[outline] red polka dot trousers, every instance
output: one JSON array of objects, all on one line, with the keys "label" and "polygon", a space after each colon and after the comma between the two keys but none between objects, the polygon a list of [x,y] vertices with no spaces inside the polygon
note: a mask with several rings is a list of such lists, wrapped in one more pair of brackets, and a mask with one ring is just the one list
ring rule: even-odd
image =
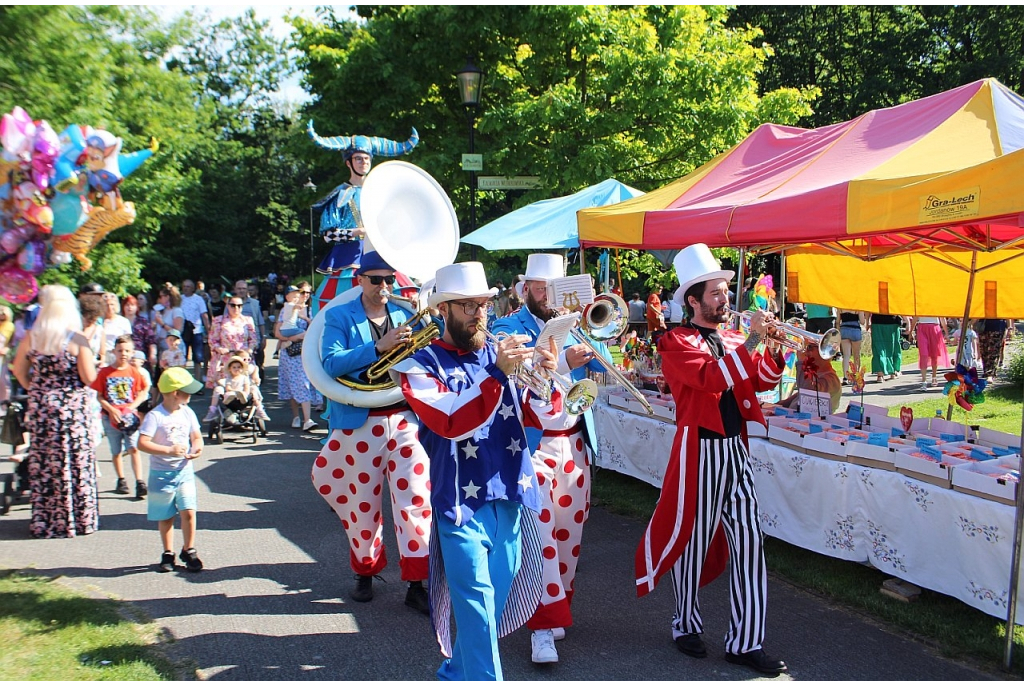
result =
[{"label": "red polka dot trousers", "polygon": [[337,514],[346,532],[349,542],[351,568],[360,575],[376,575],[387,563],[383,539],[382,498],[383,483],[386,477],[391,495],[393,516],[400,560],[401,578],[405,581],[425,580],[428,575],[427,555],[430,531],[429,478],[428,457],[417,439],[418,423],[410,410],[383,416],[370,415],[362,427],[355,429],[335,429],[315,462],[311,473],[313,485]]},{"label": "red polka dot trousers", "polygon": [[533,617],[526,624],[532,630],[572,626],[572,619],[570,607],[584,523],[589,515],[590,501],[590,468],[582,432],[568,436],[544,436],[532,458],[540,491],[542,510],[539,516],[539,527],[543,556],[543,591],[541,603]]}]

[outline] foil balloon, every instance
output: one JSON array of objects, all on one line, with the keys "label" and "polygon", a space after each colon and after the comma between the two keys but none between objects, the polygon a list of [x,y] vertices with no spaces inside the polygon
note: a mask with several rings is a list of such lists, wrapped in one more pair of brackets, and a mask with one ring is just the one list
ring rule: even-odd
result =
[{"label": "foil balloon", "polygon": [[5,231],[0,236],[0,248],[6,255],[16,255],[21,249],[33,236],[36,232],[29,226],[24,224],[22,225],[13,227]]},{"label": "foil balloon", "polygon": [[0,266],[0,296],[14,304],[21,305],[30,303],[36,296],[38,292],[38,287],[35,277],[21,269],[15,264],[9,262]]},{"label": "foil balloon", "polygon": [[53,181],[55,189],[61,192],[66,192],[72,187],[78,185],[80,177],[78,172],[84,162],[83,156],[86,148],[85,135],[81,126],[77,125],[70,125],[59,134],[60,153],[54,162],[54,172]]},{"label": "foil balloon", "polygon": [[48,122],[44,120],[37,124],[31,155],[31,172],[32,180],[40,190],[46,190],[49,186],[54,173],[54,163],[60,151],[60,146],[58,137]]},{"label": "foil balloon", "polygon": [[68,264],[72,261],[72,254],[55,249],[51,251],[49,259],[50,263],[56,266],[60,266]]},{"label": "foil balloon", "polygon": [[27,161],[30,157],[32,143],[35,133],[35,124],[25,110],[17,106],[11,112],[0,117],[0,144],[11,157]]},{"label": "foil balloon", "polygon": [[35,239],[26,243],[19,252],[17,258],[17,265],[24,271],[34,276],[41,274],[46,269],[46,262],[45,258],[46,250],[46,246],[42,240]]},{"label": "foil balloon", "polygon": [[57,237],[73,233],[84,224],[88,217],[90,207],[85,197],[85,191],[76,187],[72,187],[66,192],[57,192],[50,201],[50,208],[53,214],[53,221],[52,234]]}]

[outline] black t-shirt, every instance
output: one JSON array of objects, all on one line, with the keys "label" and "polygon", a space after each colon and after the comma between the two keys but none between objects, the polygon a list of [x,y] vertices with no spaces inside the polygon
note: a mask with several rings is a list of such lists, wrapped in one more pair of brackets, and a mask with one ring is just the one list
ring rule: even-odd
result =
[{"label": "black t-shirt", "polygon": [[896,315],[872,314],[870,319],[870,323],[876,325],[902,325],[902,320],[900,316]]},{"label": "black t-shirt", "polygon": [[[719,408],[722,418],[724,435],[703,427],[699,427],[698,434],[699,439],[718,439],[729,438],[741,435],[744,421],[739,409],[733,389],[728,389],[721,394]],[[715,359],[722,359],[725,355],[725,348],[717,329],[704,328],[690,322],[690,325],[698,331],[707,343]]]}]

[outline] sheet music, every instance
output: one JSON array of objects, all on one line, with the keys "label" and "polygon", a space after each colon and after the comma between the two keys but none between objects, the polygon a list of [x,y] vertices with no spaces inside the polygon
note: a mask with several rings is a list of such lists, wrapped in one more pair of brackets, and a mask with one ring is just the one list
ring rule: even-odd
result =
[{"label": "sheet music", "polygon": [[571,330],[579,320],[581,316],[579,312],[555,317],[546,322],[538,337],[535,347],[535,349],[550,349],[550,344],[548,341],[553,338],[555,342],[556,355],[560,353],[565,344],[568,335]]},{"label": "sheet music", "polygon": [[549,281],[547,287],[547,301],[549,307],[574,310],[593,303],[595,296],[592,280],[590,274],[581,274],[579,275],[559,278]]}]

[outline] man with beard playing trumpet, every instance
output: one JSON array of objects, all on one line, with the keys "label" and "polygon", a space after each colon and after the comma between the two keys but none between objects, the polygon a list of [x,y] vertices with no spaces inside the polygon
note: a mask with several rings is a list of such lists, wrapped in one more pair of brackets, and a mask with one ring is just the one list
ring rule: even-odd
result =
[{"label": "man with beard playing trumpet", "polygon": [[[330,435],[312,470],[312,483],[338,515],[348,536],[351,568],[356,572],[356,584],[349,596],[359,603],[373,599],[372,580],[387,564],[383,541],[382,484],[386,477],[391,495],[402,580],[409,582],[405,604],[427,615],[430,605],[422,581],[427,580],[430,521],[428,458],[417,438],[418,421],[404,400],[392,405],[370,409],[331,401],[329,407]],[[330,309],[325,315],[321,354],[323,367],[332,378],[343,376],[366,383],[366,369],[387,352],[409,341],[412,331],[405,323],[411,315],[403,308],[389,302],[389,294],[395,281],[395,271],[369,244],[356,272],[361,297]]]},{"label": "man with beard playing trumpet", "polygon": [[[554,642],[564,637],[566,627],[572,626],[571,603],[583,529],[590,507],[590,463],[587,453],[587,443],[593,449],[594,430],[592,417],[589,410],[566,430],[526,430],[539,487],[542,510],[539,517],[543,551],[544,593],[537,611],[526,625],[531,631],[532,662],[553,663],[559,660]],[[559,314],[547,302],[547,282],[564,276],[564,259],[560,254],[529,254],[525,274],[519,277],[524,285],[524,306],[517,312],[494,322],[493,331],[529,336],[530,343],[535,345],[544,323]],[[559,358],[559,373],[572,373],[573,380],[584,379],[587,367],[600,373],[605,370],[593,357],[591,349],[575,340],[570,333]],[[597,348],[606,353],[604,344]]]},{"label": "man with beard playing trumpet", "polygon": [[787,671],[785,662],[769,658],[762,649],[765,627],[767,579],[757,503],[747,449],[746,421],[765,423],[755,392],[769,390],[779,382],[784,364],[778,350],[762,354],[756,350],[771,324],[771,315],[760,310],[751,315],[749,336],[718,328],[729,319],[728,282],[735,273],[722,270],[706,245],[696,244],[683,249],[673,261],[680,286],[675,295],[687,309],[689,321],[664,335],[659,346],[663,372],[677,405],[677,429],[659,500],[634,558],[638,597],[650,592],[663,574],[670,570],[675,599],[672,634],[678,649],[689,657],[706,657],[697,591],[720,574],[729,560],[731,618],[725,642],[725,660],[771,675]]},{"label": "man with beard playing trumpet", "polygon": [[[437,674],[441,680],[501,680],[502,672],[497,640],[528,620],[541,598],[540,542],[535,515],[541,510],[536,479],[523,425],[563,431],[571,422],[562,409],[562,395],[553,388],[549,404],[511,382],[516,368],[530,360],[535,350],[521,346],[529,338],[512,335],[497,343],[489,342],[485,328],[488,304],[497,291],[488,287],[482,264],[473,262],[451,265],[438,270],[430,306],[438,309],[445,322],[444,335],[394,367],[401,373],[402,391],[421,422],[420,439],[430,458],[431,504],[435,516],[430,549],[430,595],[432,619],[445,659]],[[557,366],[553,350],[538,350],[540,368],[551,370]],[[457,629],[455,645],[451,648],[450,619],[453,612]]]}]

